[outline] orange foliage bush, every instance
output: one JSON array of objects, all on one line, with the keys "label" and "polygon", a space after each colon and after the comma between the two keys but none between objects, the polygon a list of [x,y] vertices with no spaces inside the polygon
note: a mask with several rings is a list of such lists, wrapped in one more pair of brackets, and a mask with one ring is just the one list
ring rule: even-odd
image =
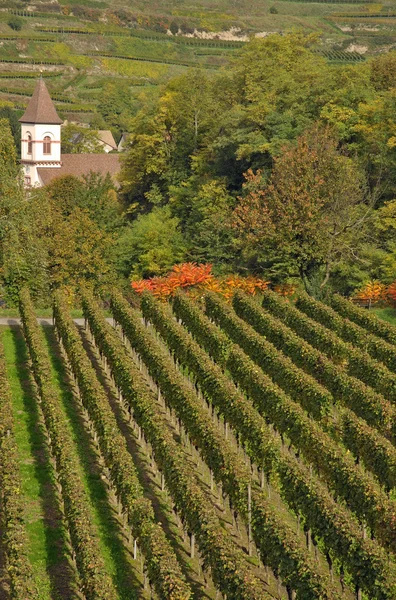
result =
[{"label": "orange foliage bush", "polygon": [[146,280],[134,281],[131,284],[132,288],[139,294],[145,291],[151,291],[157,298],[166,299],[174,295],[177,290],[181,288],[188,290],[190,293],[197,294],[207,291],[212,291],[220,293],[226,298],[230,298],[237,289],[242,290],[251,295],[255,294],[259,291],[267,288],[268,282],[255,277],[251,276],[245,278],[237,275],[231,275],[224,278],[216,278],[212,273],[212,264],[183,263],[179,265],[175,265],[167,276],[161,277],[155,277]]},{"label": "orange foliage bush", "polygon": [[387,286],[379,281],[374,280],[368,282],[361,288],[354,293],[354,298],[361,300],[370,300],[372,304],[376,304],[380,302],[387,302]]},{"label": "orange foliage bush", "polygon": [[284,297],[292,296],[296,291],[297,287],[292,284],[290,284],[284,283],[286,284],[282,284],[274,286],[274,291],[280,295]]},{"label": "orange foliage bush", "polygon": [[388,286],[387,290],[387,294],[388,302],[394,307],[396,307],[396,281],[395,281]]}]

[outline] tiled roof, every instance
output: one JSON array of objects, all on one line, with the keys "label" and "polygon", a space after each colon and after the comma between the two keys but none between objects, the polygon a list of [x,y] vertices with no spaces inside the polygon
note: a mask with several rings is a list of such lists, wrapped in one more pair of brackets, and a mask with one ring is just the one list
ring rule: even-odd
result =
[{"label": "tiled roof", "polygon": [[63,122],[57,113],[44,81],[41,76],[37,83],[32,97],[23,116],[18,120],[23,123],[46,124],[60,124]]},{"label": "tiled roof", "polygon": [[105,144],[113,148],[113,149],[117,149],[117,145],[114,139],[112,132],[109,130],[99,130],[98,133],[98,139]]},{"label": "tiled roof", "polygon": [[119,154],[90,154],[63,154],[61,157],[61,167],[38,167],[37,171],[44,185],[46,185],[55,178],[67,175],[73,175],[80,178],[84,175],[88,175],[91,171],[99,173],[105,177],[108,173],[114,179],[121,169],[120,158]]}]

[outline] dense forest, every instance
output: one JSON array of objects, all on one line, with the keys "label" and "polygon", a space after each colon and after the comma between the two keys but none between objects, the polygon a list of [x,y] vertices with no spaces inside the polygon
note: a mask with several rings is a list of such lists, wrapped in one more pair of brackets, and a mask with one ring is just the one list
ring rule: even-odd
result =
[{"label": "dense forest", "polygon": [[92,176],[83,181],[70,176],[25,195],[19,176],[16,142],[18,127],[13,109],[3,106],[0,137],[1,263],[8,302],[12,300],[21,285],[27,282],[37,301],[44,302],[50,288],[64,285],[72,287],[86,279],[96,286],[165,274],[175,263],[187,262],[212,263],[215,274],[253,274],[275,283],[297,283],[318,297],[331,289],[347,294],[369,279],[389,284],[396,279],[396,247],[394,237],[396,222],[396,94],[396,53],[390,52],[353,66],[332,65],[316,52],[317,37],[296,33],[273,35],[247,43],[229,65],[219,70],[190,69],[159,87],[141,90],[138,102],[129,100],[126,86],[108,85],[98,116],[98,124],[130,132],[128,148],[124,155],[119,187],[115,188],[111,181]]}]

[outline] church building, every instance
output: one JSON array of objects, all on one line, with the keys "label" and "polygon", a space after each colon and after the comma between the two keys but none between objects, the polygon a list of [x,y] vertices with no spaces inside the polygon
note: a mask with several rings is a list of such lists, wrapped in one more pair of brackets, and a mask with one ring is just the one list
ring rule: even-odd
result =
[{"label": "church building", "polygon": [[24,172],[25,187],[41,187],[58,177],[66,175],[73,175],[79,177],[95,172],[105,176],[109,173],[116,184],[116,177],[120,170],[120,157],[116,154],[93,154],[89,153],[77,154],[61,154],[61,128],[62,120],[58,115],[43,79],[40,77],[24,114],[19,120],[21,124],[21,162]]}]

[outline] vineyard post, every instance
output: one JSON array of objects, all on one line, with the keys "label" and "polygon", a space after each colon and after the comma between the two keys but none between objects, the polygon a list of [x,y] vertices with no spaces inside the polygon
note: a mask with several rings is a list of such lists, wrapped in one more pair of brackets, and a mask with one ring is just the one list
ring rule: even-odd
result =
[{"label": "vineyard post", "polygon": [[251,506],[251,483],[249,483],[248,486],[248,550],[249,556],[252,556],[252,532],[251,519],[252,515]]}]

